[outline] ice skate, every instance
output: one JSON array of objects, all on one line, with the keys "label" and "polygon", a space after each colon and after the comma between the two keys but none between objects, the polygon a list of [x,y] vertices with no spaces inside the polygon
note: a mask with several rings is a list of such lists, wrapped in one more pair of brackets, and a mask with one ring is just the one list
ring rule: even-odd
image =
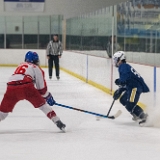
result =
[{"label": "ice skate", "polygon": [[139,123],[140,126],[144,126],[144,124],[145,124],[147,120],[148,114],[144,114],[144,116]]},{"label": "ice skate", "polygon": [[66,125],[64,124],[59,120],[56,122],[55,123],[59,129],[65,132],[65,129]]},{"label": "ice skate", "polygon": [[133,114],[132,113],[133,118],[132,116],[132,120],[136,122],[136,121],[140,120],[140,118]]}]

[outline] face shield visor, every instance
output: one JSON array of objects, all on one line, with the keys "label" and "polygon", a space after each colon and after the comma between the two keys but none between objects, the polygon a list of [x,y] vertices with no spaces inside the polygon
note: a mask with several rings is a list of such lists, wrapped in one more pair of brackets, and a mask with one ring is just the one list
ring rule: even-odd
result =
[{"label": "face shield visor", "polygon": [[113,65],[116,67],[118,67],[118,63],[120,59],[119,57],[113,57]]}]

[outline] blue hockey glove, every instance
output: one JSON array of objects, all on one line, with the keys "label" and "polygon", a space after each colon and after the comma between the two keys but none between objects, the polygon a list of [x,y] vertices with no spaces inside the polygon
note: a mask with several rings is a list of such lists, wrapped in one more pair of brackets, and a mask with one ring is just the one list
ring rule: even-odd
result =
[{"label": "blue hockey glove", "polygon": [[54,99],[53,98],[52,94],[50,92],[47,97],[45,97],[47,103],[51,106],[52,106],[56,103]]},{"label": "blue hockey glove", "polygon": [[124,90],[121,90],[120,88],[116,90],[113,95],[113,99],[116,100],[120,97],[123,91]]}]

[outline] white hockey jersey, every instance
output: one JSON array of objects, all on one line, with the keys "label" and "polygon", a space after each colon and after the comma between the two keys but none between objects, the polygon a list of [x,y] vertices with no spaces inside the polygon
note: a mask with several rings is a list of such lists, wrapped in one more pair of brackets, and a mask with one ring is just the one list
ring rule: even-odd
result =
[{"label": "white hockey jersey", "polygon": [[22,63],[18,66],[14,72],[14,74],[9,78],[8,83],[9,84],[16,82],[21,82],[19,83],[23,84],[31,82],[35,83],[35,86],[43,96],[46,93],[47,89],[47,88],[46,82],[44,76],[44,71],[38,66],[31,63],[25,62],[23,63]]}]

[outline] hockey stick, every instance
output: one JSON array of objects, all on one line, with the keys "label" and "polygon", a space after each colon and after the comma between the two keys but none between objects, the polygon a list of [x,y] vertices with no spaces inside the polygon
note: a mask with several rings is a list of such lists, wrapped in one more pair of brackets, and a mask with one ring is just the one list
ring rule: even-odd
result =
[{"label": "hockey stick", "polygon": [[114,99],[113,101],[107,114],[108,117],[109,115],[111,110],[115,101]]},{"label": "hockey stick", "polygon": [[[117,114],[113,115],[114,116],[109,116],[97,113],[89,111],[76,108],[70,106],[62,105],[64,104],[55,103],[55,105],[66,108],[78,111],[83,112],[89,114],[96,115],[96,116],[105,118],[114,119],[117,117]],[[118,114],[118,116],[119,116],[119,115]]]},{"label": "hockey stick", "polygon": [[[115,101],[114,99],[113,101],[108,112],[106,116],[109,117],[111,118],[109,119],[114,119],[120,116],[122,112],[121,110],[118,110],[115,115],[111,116],[109,116],[111,110]],[[97,118],[98,120],[98,117]]]}]

